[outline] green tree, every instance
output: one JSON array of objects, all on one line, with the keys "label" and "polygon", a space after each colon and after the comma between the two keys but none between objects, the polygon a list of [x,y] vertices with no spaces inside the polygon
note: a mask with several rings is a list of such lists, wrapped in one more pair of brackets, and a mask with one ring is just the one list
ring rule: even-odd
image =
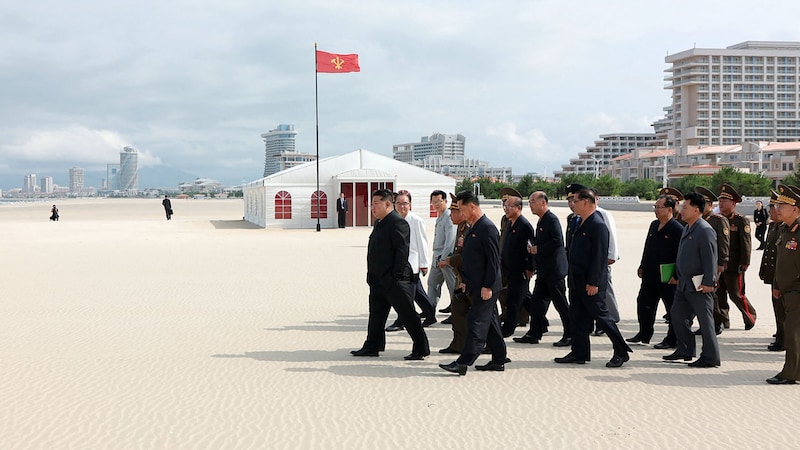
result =
[{"label": "green tree", "polygon": [[534,193],[534,181],[531,175],[528,174],[523,176],[519,182],[516,187],[517,191],[519,191],[523,199],[528,198],[533,191]]},{"label": "green tree", "polygon": [[657,193],[658,187],[655,181],[651,179],[637,179],[627,182],[623,182],[620,187],[620,195],[625,196],[637,196],[641,199],[650,200],[654,199]]},{"label": "green tree", "polygon": [[470,179],[465,177],[462,181],[456,184],[454,194],[458,194],[458,193],[466,190],[467,191],[474,192],[474,184]]},{"label": "green tree", "polygon": [[595,182],[595,186],[589,186],[594,188],[600,196],[618,196],[620,193],[620,181],[616,178],[612,177],[609,175],[601,175]]},{"label": "green tree", "polygon": [[797,170],[791,174],[783,178],[781,182],[782,184],[789,185],[800,186],[800,166],[798,166]]}]

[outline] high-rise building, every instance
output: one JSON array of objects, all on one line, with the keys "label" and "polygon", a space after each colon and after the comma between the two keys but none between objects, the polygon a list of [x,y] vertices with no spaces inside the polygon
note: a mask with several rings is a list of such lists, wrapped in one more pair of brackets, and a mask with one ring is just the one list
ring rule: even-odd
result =
[{"label": "high-rise building", "polygon": [[132,147],[126,146],[120,153],[120,159],[118,179],[119,185],[119,190],[126,191],[134,191],[138,190],[138,153],[136,149]]},{"label": "high-rise building", "polygon": [[594,141],[594,145],[586,147],[586,151],[579,153],[577,158],[571,158],[569,164],[563,164],[561,170],[554,171],[554,176],[559,178],[569,174],[587,174],[599,176],[604,174],[605,167],[609,165],[614,158],[631,152],[636,149],[643,148],[665,146],[665,141],[659,138],[657,134],[649,133],[615,133],[602,135],[599,139]]},{"label": "high-rise building", "polygon": [[109,163],[107,166],[107,173],[104,188],[109,191],[115,191],[120,189],[119,176],[120,164],[113,164]]},{"label": "high-rise building", "polygon": [[69,189],[71,193],[79,193],[83,190],[84,186],[84,172],[83,168],[76,167],[72,167],[69,171]]},{"label": "high-rise building", "polygon": [[48,194],[53,193],[54,189],[54,185],[53,178],[49,176],[45,176],[40,181],[40,192],[43,194]]},{"label": "high-rise building", "polygon": [[800,94],[798,78],[800,74],[800,42],[776,42],[748,41],[721,49],[707,49],[695,48],[667,56],[664,61],[671,64],[665,79],[669,84],[664,87],[672,92],[672,126],[668,133],[673,146],[678,152],[679,162],[685,162],[689,147],[728,145],[736,145],[749,141],[764,141],[783,142],[800,140]]},{"label": "high-rise building", "polygon": [[264,177],[295,166],[316,160],[316,156],[312,154],[296,152],[296,137],[298,133],[291,124],[281,124],[274,129],[261,135],[265,143],[265,154]]},{"label": "high-rise building", "polygon": [[467,158],[465,154],[465,137],[460,134],[449,134],[435,133],[428,137],[422,136],[419,142],[393,145],[393,159],[442,174],[457,178],[488,177],[504,180],[509,180],[513,177],[511,167],[503,167],[497,168],[488,166],[490,162]]},{"label": "high-rise building", "polygon": [[455,160],[464,158],[465,154],[465,137],[460,134],[449,134],[435,133],[429,137],[421,137],[420,142],[395,145],[393,147],[393,159],[410,164],[417,160],[421,160],[428,156],[437,156],[447,160]]},{"label": "high-rise building", "polygon": [[36,174],[30,174],[26,175],[23,181],[23,185],[22,192],[28,194],[34,194],[36,191]]}]

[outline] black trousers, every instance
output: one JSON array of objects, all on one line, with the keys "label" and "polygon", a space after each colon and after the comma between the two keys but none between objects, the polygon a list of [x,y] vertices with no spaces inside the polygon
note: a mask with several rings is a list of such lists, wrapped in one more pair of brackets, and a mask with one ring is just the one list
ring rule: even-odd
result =
[{"label": "black trousers", "polygon": [[563,325],[563,338],[571,338],[571,322],[569,314],[569,305],[567,300],[565,278],[553,278],[537,277],[534,287],[533,292],[529,298],[529,303],[528,310],[531,311],[531,321],[528,335],[541,339],[544,327],[547,323],[546,315],[548,311],[551,300],[558,313]]},{"label": "black trousers", "polygon": [[[413,295],[412,293],[413,300],[419,307],[422,313],[422,317],[426,319],[435,319],[435,309],[422,285],[419,274],[412,274]],[[394,321],[393,326],[405,326],[404,322],[398,312],[398,318]]]},{"label": "black trousers", "polygon": [[492,351],[492,362],[504,365],[506,356],[506,346],[502,335],[497,306],[497,292],[488,300],[484,300],[479,297],[471,296],[471,305],[467,317],[467,335],[465,344],[457,362],[464,365],[472,365],[488,343]]},{"label": "black trousers", "polygon": [[[676,285],[672,285],[660,282],[656,283],[643,281],[641,285],[637,298],[637,315],[639,326],[639,335],[643,341],[649,342],[653,336],[658,304],[659,300],[663,300],[667,312],[671,311],[676,289]],[[672,321],[670,321],[667,335],[664,339],[665,342],[673,344],[676,342]]]},{"label": "black trousers", "polygon": [[529,280],[524,278],[517,279],[509,279],[506,296],[507,300],[507,307],[505,317],[502,323],[502,333],[504,337],[512,336],[519,322],[520,311],[529,293]]},{"label": "black trousers", "polygon": [[384,327],[391,307],[396,310],[413,342],[412,351],[427,356],[430,352],[427,336],[413,306],[412,298],[414,288],[411,281],[397,281],[389,289],[370,285],[369,304],[369,313],[367,337],[362,348],[369,350],[385,351],[385,334]]},{"label": "black trousers", "polygon": [[339,211],[338,214],[338,227],[341,228],[345,228],[346,220],[346,211]]},{"label": "black trousers", "polygon": [[605,302],[605,290],[601,288],[596,295],[590,296],[586,293],[586,284],[584,280],[570,281],[570,317],[572,325],[572,337],[571,352],[576,358],[588,361],[591,359],[590,341],[589,337],[595,323],[601,328],[612,342],[615,355],[632,351],[625,341],[616,324],[610,317]]}]

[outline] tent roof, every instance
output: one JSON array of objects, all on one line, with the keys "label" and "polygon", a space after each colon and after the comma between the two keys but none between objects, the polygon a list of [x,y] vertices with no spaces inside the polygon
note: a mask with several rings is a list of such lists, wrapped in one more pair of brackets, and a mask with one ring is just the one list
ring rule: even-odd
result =
[{"label": "tent roof", "polygon": [[[327,180],[331,178],[337,178],[345,180],[392,180],[397,179],[405,184],[421,183],[444,184],[456,183],[453,178],[395,160],[391,158],[361,149],[349,153],[325,158],[319,160],[319,174],[320,180]],[[313,182],[316,178],[316,162],[309,162],[304,164],[278,172],[267,177],[256,180],[251,183],[256,185],[293,184],[303,184]]]}]

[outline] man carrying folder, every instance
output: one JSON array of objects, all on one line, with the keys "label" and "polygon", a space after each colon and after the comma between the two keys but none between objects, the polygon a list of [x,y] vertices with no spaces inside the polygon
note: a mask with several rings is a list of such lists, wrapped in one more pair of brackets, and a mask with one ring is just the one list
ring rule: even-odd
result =
[{"label": "man carrying folder", "polygon": [[[649,343],[654,333],[654,326],[659,299],[663,300],[668,312],[672,305],[676,287],[668,283],[674,274],[678,248],[683,228],[673,217],[673,213],[677,200],[673,196],[661,195],[657,200],[654,206],[654,212],[656,219],[650,225],[645,242],[641,262],[636,274],[642,280],[640,289],[637,299],[637,314],[639,326],[639,331],[635,336],[626,340],[632,343]],[[670,322],[667,334],[659,348],[674,348],[676,342],[672,323]]]},{"label": "man carrying folder", "polygon": [[687,223],[680,240],[676,262],[676,272],[670,283],[677,285],[676,291],[671,311],[671,323],[674,327],[677,343],[675,353],[661,357],[666,361],[691,360],[696,356],[696,344],[695,337],[690,328],[693,318],[697,316],[702,336],[702,349],[699,359],[689,364],[690,367],[705,368],[720,366],[720,353],[715,331],[712,312],[713,302],[711,294],[715,288],[717,277],[717,245],[716,234],[711,226],[701,217],[705,206],[705,199],[699,193],[687,193],[681,209],[683,218]]}]

